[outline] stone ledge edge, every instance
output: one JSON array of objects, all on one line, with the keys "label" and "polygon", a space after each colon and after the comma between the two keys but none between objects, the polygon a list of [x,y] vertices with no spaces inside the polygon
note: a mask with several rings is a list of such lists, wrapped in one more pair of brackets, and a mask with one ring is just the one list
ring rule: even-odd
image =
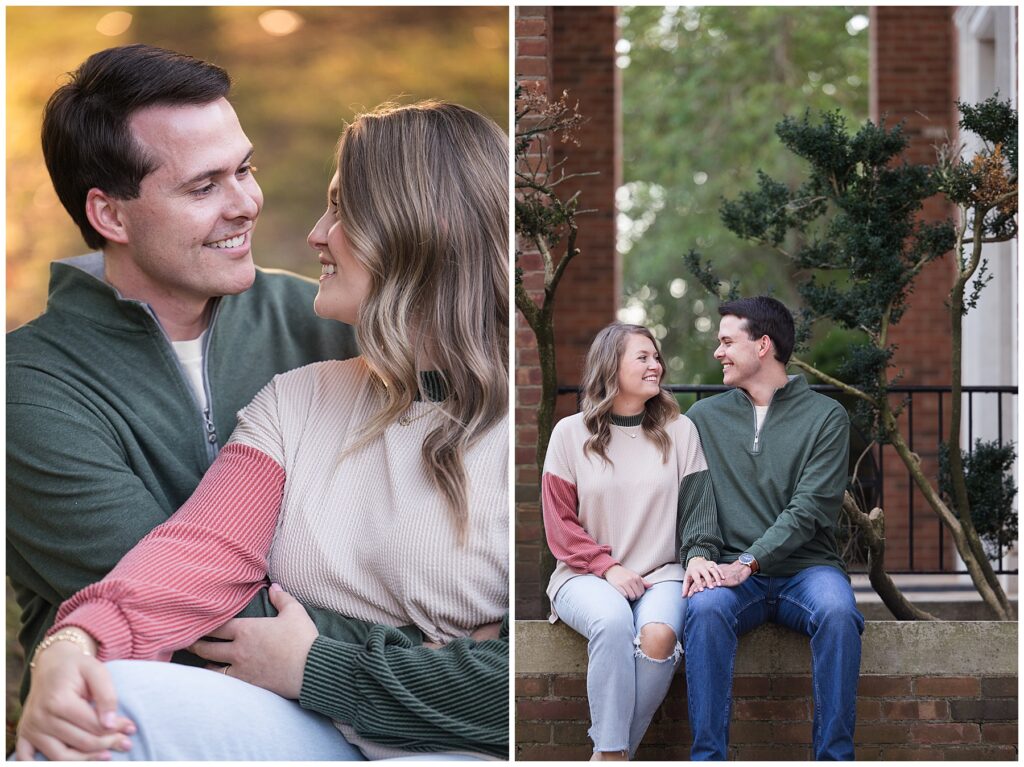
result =
[{"label": "stone ledge edge", "polygon": [[[861,675],[1001,676],[1018,674],[1018,631],[1016,622],[978,621],[926,621],[922,622],[868,621],[863,636]],[[515,621],[515,670],[517,675],[534,674],[585,673],[587,660],[585,640],[563,623],[551,624],[545,621]],[[735,666],[735,675],[770,674],[808,674],[810,670],[810,648],[806,637],[777,625],[765,625],[741,638]]]}]

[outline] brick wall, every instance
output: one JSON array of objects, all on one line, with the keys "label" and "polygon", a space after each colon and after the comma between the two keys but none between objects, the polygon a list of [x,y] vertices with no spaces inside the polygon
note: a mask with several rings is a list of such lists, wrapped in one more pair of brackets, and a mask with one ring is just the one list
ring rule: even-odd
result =
[{"label": "brick wall", "polygon": [[[570,191],[581,190],[581,208],[596,210],[579,218],[580,232],[577,242],[582,254],[571,264],[559,288],[555,316],[559,383],[578,385],[581,360],[596,331],[615,318],[619,292],[615,235],[614,196],[620,180],[619,75],[614,63],[616,8],[516,7],[516,80],[557,99],[565,89],[587,120],[577,135],[581,146],[554,144],[552,161],[558,162],[567,156],[566,173],[596,171],[600,175],[574,180]],[[534,458],[537,434],[535,408],[540,396],[540,375],[534,336],[520,315],[516,317],[516,558],[516,615],[522,618],[541,617],[540,551],[544,545],[538,500],[538,473]],[[525,286],[536,296],[542,290],[543,278],[539,254],[526,252],[519,259]],[[572,412],[573,398],[562,398],[559,416]]]},{"label": "brick wall", "polygon": [[[932,163],[935,159],[935,146],[956,135],[956,52],[953,7],[887,7],[870,8],[871,83],[870,92],[872,120],[885,116],[889,127],[901,121],[911,142],[905,158],[912,163]],[[897,371],[902,371],[904,383],[920,385],[948,385],[950,380],[949,320],[944,307],[954,280],[952,255],[926,266],[917,280],[904,317],[890,337],[898,347],[894,360]],[[911,490],[905,468],[893,451],[887,449],[884,464],[888,538],[887,563],[891,570],[908,568],[911,563],[909,541]],[[940,566],[938,520],[917,490],[913,489],[914,563],[915,569],[936,569]],[[937,452],[940,438],[937,395],[914,400],[915,449],[927,474],[937,476]],[[923,209],[921,218],[934,221],[952,218],[954,209],[933,197]],[[943,558],[947,566],[951,565],[953,547],[945,535]],[[949,397],[944,398],[944,430],[948,429]],[[909,413],[901,419],[906,427]]]},{"label": "brick wall", "polygon": [[[620,73],[615,65],[616,7],[557,7],[553,13],[554,29],[553,80],[556,92],[568,91],[570,100],[579,102],[579,111],[587,119],[578,134],[580,146],[556,147],[556,161],[567,155],[566,172],[595,172],[599,175],[576,180],[571,189],[580,189],[581,208],[595,211],[579,217],[580,231],[577,244],[581,251],[560,287],[556,315],[558,372],[560,384],[578,385],[584,356],[596,332],[615,319],[620,293],[620,265],[616,249],[615,194],[621,182],[621,128]],[[570,398],[560,402],[560,416],[575,412]]]},{"label": "brick wall", "polygon": [[[887,675],[862,677],[857,707],[856,756],[858,760],[1014,760],[1018,759],[1017,676],[980,676],[960,677]],[[730,734],[729,757],[742,760],[811,760],[812,706],[810,700],[811,680],[809,676],[761,675],[735,677],[733,689],[734,702]],[[585,674],[516,676],[516,758],[522,760],[585,760],[591,755]],[[685,678],[676,676],[665,703],[661,706],[636,756],[637,760],[688,760],[691,736],[687,720]]]},{"label": "brick wall", "polygon": [[[869,622],[864,638],[864,653],[857,705],[856,756],[862,760],[1017,760],[1017,624],[954,622],[919,624]],[[807,638],[767,625],[741,639],[733,688],[734,703],[730,734],[730,758],[747,760],[811,759],[812,706]],[[586,697],[585,648],[583,640],[562,626],[517,624],[516,695],[516,758],[523,760],[589,759],[592,747],[587,737],[589,714]],[[637,753],[638,760],[687,760],[691,738],[687,720],[685,678],[681,669]],[[759,667],[772,673],[754,673]]]}]

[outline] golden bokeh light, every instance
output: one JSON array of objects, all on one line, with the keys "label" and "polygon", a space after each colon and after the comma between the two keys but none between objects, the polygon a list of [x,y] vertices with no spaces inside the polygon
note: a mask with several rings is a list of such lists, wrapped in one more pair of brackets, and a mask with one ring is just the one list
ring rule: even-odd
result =
[{"label": "golden bokeh light", "polygon": [[276,9],[261,13],[258,17],[258,23],[264,31],[273,36],[280,37],[291,34],[300,28],[304,22],[303,18],[292,11],[281,9]]},{"label": "golden bokeh light", "polygon": [[112,37],[120,35],[127,31],[131,25],[133,20],[132,14],[124,11],[115,11],[106,14],[100,18],[96,26],[96,30],[101,34]]}]

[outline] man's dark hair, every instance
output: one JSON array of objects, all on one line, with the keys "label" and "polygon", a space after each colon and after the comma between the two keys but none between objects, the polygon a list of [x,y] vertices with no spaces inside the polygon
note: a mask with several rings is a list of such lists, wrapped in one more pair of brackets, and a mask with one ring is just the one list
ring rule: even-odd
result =
[{"label": "man's dark hair", "polygon": [[776,359],[784,364],[788,364],[795,342],[795,333],[793,317],[785,305],[773,298],[765,295],[728,301],[720,305],[718,309],[720,316],[732,315],[745,320],[747,333],[751,339],[758,339],[765,335],[769,336],[773,344]]},{"label": "man's dark hair", "polygon": [[134,112],[147,107],[161,105],[204,105],[226,96],[230,89],[230,77],[221,68],[186,55],[147,45],[137,44],[107,49],[90,56],[50,98],[45,108],[42,127],[42,146],[47,168],[58,197],[80,229],[87,244],[96,250],[105,244],[105,239],[89,222],[84,209],[88,191],[95,187],[118,199],[138,198],[141,180],[157,166],[136,143],[129,128],[129,122]]}]

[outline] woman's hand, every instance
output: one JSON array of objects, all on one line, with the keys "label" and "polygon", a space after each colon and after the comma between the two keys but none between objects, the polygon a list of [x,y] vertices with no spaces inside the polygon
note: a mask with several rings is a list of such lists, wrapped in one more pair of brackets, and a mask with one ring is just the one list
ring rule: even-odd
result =
[{"label": "woman's hand", "polygon": [[83,648],[69,641],[57,641],[39,653],[32,674],[32,683],[19,724],[15,753],[17,760],[32,760],[38,751],[51,760],[106,760],[110,758],[109,750],[127,751],[131,745],[127,735],[135,732],[134,723],[116,714],[117,698],[112,679],[104,664],[95,658],[96,643],[87,635],[93,655],[84,655]]},{"label": "woman's hand", "polygon": [[621,565],[616,564],[609,568],[604,574],[605,579],[628,600],[634,600],[642,596],[646,589],[653,585],[637,573]]},{"label": "woman's hand", "polygon": [[299,699],[306,660],[311,646],[318,635],[318,630],[303,606],[277,584],[272,584],[269,591],[270,600],[280,613],[274,618],[241,618],[231,620],[207,636],[229,641],[218,642],[199,640],[187,649],[214,663],[229,665],[214,670],[259,686],[290,699]]},{"label": "woman's hand", "polygon": [[717,563],[708,560],[703,557],[694,557],[689,560],[685,572],[682,593],[683,597],[688,597],[707,588],[712,589],[720,585],[725,585],[725,579]]}]

